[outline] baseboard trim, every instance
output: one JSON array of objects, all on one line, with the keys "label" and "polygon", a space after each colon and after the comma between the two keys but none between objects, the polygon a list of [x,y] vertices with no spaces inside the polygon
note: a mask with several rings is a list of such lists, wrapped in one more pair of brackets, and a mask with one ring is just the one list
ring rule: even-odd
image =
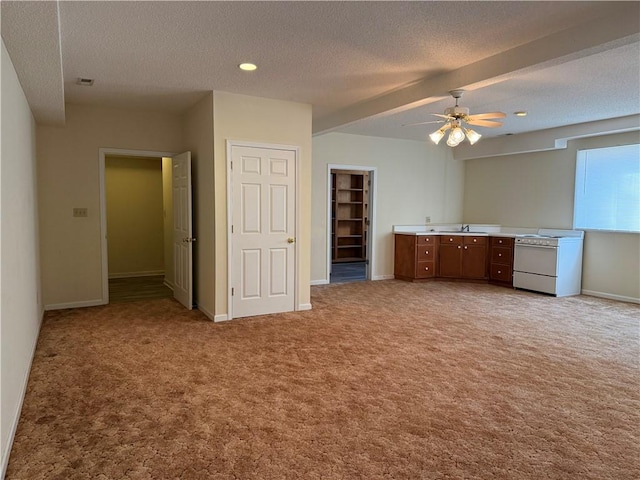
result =
[{"label": "baseboard trim", "polygon": [[174,287],[173,283],[170,282],[165,279],[163,282],[164,285],[168,288],[173,291],[174,289]]},{"label": "baseboard trim", "polygon": [[97,299],[93,300],[83,301],[77,302],[73,302],[54,304],[48,304],[44,306],[46,311],[63,309],[74,308],[79,308],[96,306],[105,305],[108,303],[102,299]]},{"label": "baseboard trim", "polygon": [[219,315],[215,315],[213,319],[214,322],[220,322],[232,320],[228,318],[228,314],[217,314]]},{"label": "baseboard trim", "polygon": [[393,279],[395,278],[393,274],[389,274],[391,275],[380,275],[374,276],[373,275],[372,280],[376,281],[381,280],[386,280]]},{"label": "baseboard trim", "polygon": [[305,303],[303,304],[299,304],[297,311],[305,311],[312,310],[312,304],[310,303]]},{"label": "baseboard trim", "polygon": [[14,414],[9,436],[2,455],[2,463],[0,471],[0,479],[4,479],[8,465],[9,458],[17,429],[25,397],[32,366],[43,321],[44,311],[41,312],[37,335],[35,337],[31,351],[31,359],[23,383],[20,394],[20,401]]},{"label": "baseboard trim", "polygon": [[640,304],[640,298],[637,298],[624,296],[588,290],[582,290],[581,293],[585,295],[608,299],[620,301],[629,303],[633,303]]},{"label": "baseboard trim", "polygon": [[320,279],[322,280],[314,280],[310,281],[310,285],[313,286],[321,285],[325,285],[330,283],[329,280],[325,279]]},{"label": "baseboard trim", "polygon": [[165,275],[165,270],[160,270],[158,271],[153,271],[131,272],[117,273],[109,274],[108,277],[109,279],[124,278],[145,277],[152,276],[158,276]]},{"label": "baseboard trim", "polygon": [[208,319],[213,321],[214,319],[214,315],[201,305],[197,305],[196,308],[204,314]]}]

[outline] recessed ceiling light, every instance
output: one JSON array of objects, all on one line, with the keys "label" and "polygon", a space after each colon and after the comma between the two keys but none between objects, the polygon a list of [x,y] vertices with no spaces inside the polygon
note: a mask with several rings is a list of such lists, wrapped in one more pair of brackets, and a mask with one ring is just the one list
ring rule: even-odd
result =
[{"label": "recessed ceiling light", "polygon": [[517,116],[522,117],[528,116],[526,111],[517,111],[513,113]]},{"label": "recessed ceiling light", "polygon": [[253,71],[257,69],[257,67],[255,64],[251,63],[243,63],[239,64],[239,66],[240,69],[246,71]]},{"label": "recessed ceiling light", "polygon": [[78,85],[85,86],[92,86],[94,82],[94,79],[79,77],[78,77],[76,81],[77,86]]}]

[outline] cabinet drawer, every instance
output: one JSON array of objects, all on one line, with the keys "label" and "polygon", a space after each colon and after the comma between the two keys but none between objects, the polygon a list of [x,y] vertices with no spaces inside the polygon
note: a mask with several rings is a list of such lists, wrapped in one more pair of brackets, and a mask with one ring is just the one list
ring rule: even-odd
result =
[{"label": "cabinet drawer", "polygon": [[500,264],[511,265],[512,261],[512,255],[513,249],[506,247],[497,247],[493,246],[491,250],[491,263]]},{"label": "cabinet drawer", "polygon": [[491,237],[491,244],[492,246],[496,246],[513,247],[514,243],[514,239],[509,237]]},{"label": "cabinet drawer", "polygon": [[435,237],[433,236],[418,236],[417,239],[417,245],[431,245],[435,244]]},{"label": "cabinet drawer", "polygon": [[435,274],[435,262],[418,262],[416,268],[416,278],[424,278],[433,277]]},{"label": "cabinet drawer", "polygon": [[463,241],[463,236],[447,235],[445,236],[440,236],[440,244],[461,245],[462,245]]},{"label": "cabinet drawer", "polygon": [[486,245],[487,241],[487,237],[481,236],[464,236],[463,239],[463,243],[466,245]]},{"label": "cabinet drawer", "polygon": [[506,265],[492,264],[490,270],[490,279],[503,282],[512,282],[512,271],[510,266]]},{"label": "cabinet drawer", "polygon": [[435,259],[434,245],[419,245],[416,250],[416,261],[420,262],[421,261],[434,261]]}]

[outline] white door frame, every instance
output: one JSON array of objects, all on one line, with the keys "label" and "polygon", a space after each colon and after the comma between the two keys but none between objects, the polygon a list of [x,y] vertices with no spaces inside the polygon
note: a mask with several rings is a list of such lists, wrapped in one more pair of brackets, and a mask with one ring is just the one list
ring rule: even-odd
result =
[{"label": "white door frame", "polygon": [[299,263],[300,250],[298,242],[300,235],[300,216],[299,187],[300,170],[299,165],[300,151],[300,147],[292,145],[272,144],[245,141],[227,140],[226,145],[227,167],[226,173],[227,175],[227,289],[228,293],[227,300],[227,320],[233,320],[232,286],[234,281],[233,274],[233,256],[232,233],[231,229],[232,225],[232,176],[231,168],[232,158],[231,149],[235,146],[285,150],[294,152],[295,171],[295,213],[294,217],[295,221],[295,234],[296,244],[294,256],[294,311],[300,310],[299,299],[299,287],[298,283],[300,262]]},{"label": "white door frame", "polygon": [[326,283],[330,283],[330,279],[332,260],[331,250],[332,212],[332,183],[331,174],[332,170],[366,171],[370,174],[369,178],[371,182],[369,190],[369,218],[370,222],[368,230],[369,237],[367,243],[367,257],[368,263],[366,267],[366,278],[369,280],[376,280],[373,276],[375,261],[375,240],[376,218],[377,177],[377,167],[363,166],[359,165],[327,164],[327,224],[326,273]]},{"label": "white door frame", "polygon": [[106,186],[105,172],[106,156],[110,155],[136,157],[172,157],[176,153],[110,148],[99,148],[99,155],[100,211],[100,218],[101,222],[100,229],[102,267],[102,297],[101,302],[97,305],[105,305],[109,303],[108,261],[107,223]]}]

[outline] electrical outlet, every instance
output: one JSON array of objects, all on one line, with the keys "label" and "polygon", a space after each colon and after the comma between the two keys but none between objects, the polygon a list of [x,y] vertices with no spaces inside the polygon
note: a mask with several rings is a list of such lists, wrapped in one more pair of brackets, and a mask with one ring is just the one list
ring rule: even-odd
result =
[{"label": "electrical outlet", "polygon": [[86,208],[73,208],[73,217],[88,217],[88,209]]},{"label": "electrical outlet", "polygon": [[426,216],[425,219],[425,223],[427,224],[431,223],[431,218],[430,216]]}]

